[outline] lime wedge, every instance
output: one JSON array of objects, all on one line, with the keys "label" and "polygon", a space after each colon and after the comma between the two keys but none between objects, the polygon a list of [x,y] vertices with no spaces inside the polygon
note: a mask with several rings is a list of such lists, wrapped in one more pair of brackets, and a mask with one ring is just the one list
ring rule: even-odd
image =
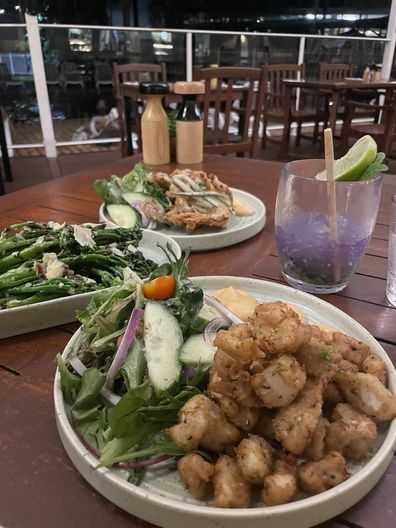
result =
[{"label": "lime wedge", "polygon": [[[354,181],[359,179],[362,174],[375,159],[377,154],[377,145],[374,139],[370,135],[365,135],[358,140],[348,151],[343,157],[335,161],[334,166],[334,177],[336,181]],[[314,179],[323,180],[327,180],[326,169],[316,175]]]}]

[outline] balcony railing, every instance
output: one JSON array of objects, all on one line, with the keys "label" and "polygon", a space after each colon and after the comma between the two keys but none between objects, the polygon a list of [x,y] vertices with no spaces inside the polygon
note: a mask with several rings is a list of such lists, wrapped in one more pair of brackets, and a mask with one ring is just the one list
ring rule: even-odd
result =
[{"label": "balcony railing", "polygon": [[[129,28],[113,26],[84,26],[52,24],[39,24],[36,17],[26,15],[26,24],[0,24],[0,62],[7,66],[9,81],[4,75],[0,78],[1,102],[9,117],[8,138],[9,150],[43,146],[48,157],[57,156],[57,147],[78,145],[107,144],[119,141],[116,127],[104,136],[97,134],[101,121],[114,104],[111,78],[101,84],[95,77],[95,64],[118,62],[166,62],[169,81],[192,79],[193,64],[207,65],[214,63],[225,65],[238,64],[257,66],[267,63],[305,63],[306,77],[317,77],[320,62],[345,62],[353,65],[353,76],[360,76],[366,63],[382,64],[382,77],[390,77],[394,68],[395,37],[387,38],[351,36],[330,36],[302,34],[191,30],[160,28]],[[74,82],[66,83],[65,68],[75,68]]]}]

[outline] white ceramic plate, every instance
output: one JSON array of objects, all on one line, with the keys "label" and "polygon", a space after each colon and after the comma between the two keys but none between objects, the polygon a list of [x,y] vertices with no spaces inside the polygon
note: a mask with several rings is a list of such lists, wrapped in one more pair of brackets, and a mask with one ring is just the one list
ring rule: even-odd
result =
[{"label": "white ceramic plate", "polygon": [[[4,338],[58,325],[67,323],[76,320],[75,314],[76,310],[84,309],[87,305],[95,292],[90,292],[42,302],[31,305],[0,310],[0,338]],[[152,231],[144,231],[139,247],[145,257],[159,264],[167,262],[167,259],[164,253],[157,245],[158,243],[165,246],[168,242],[179,259],[181,255],[181,250],[179,246],[175,241],[163,234]]]},{"label": "white ceramic plate", "polygon": [[[179,228],[168,226],[163,226],[155,232],[163,233],[174,239],[180,246],[183,249],[190,247],[192,251],[202,251],[225,247],[236,244],[249,238],[261,231],[266,222],[266,209],[264,203],[259,199],[253,195],[244,191],[232,188],[231,190],[234,196],[244,203],[254,211],[254,215],[247,217],[241,217],[233,216],[230,221],[228,227],[224,229],[205,227],[200,228],[189,234],[184,230]],[[105,214],[104,204],[102,204],[99,213],[99,218],[101,222],[105,222],[112,227],[116,226]]]},{"label": "white ceramic plate", "polygon": [[[349,464],[348,469],[353,475],[346,481],[332,489],[318,495],[279,506],[269,507],[259,506],[247,509],[216,509],[209,503],[192,499],[179,480],[177,473],[165,463],[147,471],[141,487],[137,487],[124,480],[122,470],[93,469],[97,461],[82,444],[70,425],[60,386],[60,376],[57,371],[54,384],[54,398],[57,427],[65,449],[76,468],[95,489],[115,504],[128,512],[164,528],[186,527],[193,528],[291,528],[302,528],[313,526],[337,515],[357,502],[375,485],[391,461],[396,435],[396,420],[380,429],[378,441],[372,457],[363,463]],[[325,323],[368,344],[374,353],[383,359],[387,368],[389,389],[396,393],[396,372],[390,360],[380,345],[363,327],[343,312],[322,300],[284,285],[246,278],[228,277],[198,277],[193,280],[208,292],[231,285],[249,292],[261,301],[277,299],[294,304],[304,312],[312,323]],[[70,348],[77,336],[76,332],[66,347],[63,356],[67,357]]]}]

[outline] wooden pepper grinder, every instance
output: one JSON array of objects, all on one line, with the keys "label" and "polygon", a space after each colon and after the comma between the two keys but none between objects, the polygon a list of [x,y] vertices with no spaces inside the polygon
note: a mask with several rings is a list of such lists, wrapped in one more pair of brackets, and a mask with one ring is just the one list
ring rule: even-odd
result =
[{"label": "wooden pepper grinder", "polygon": [[150,165],[167,164],[170,162],[170,149],[169,132],[168,117],[162,105],[162,99],[164,95],[169,93],[169,85],[164,82],[141,82],[139,86],[139,91],[147,97],[147,104],[141,119],[141,129],[143,158],[144,162]]},{"label": "wooden pepper grinder", "polygon": [[196,95],[205,93],[205,84],[202,82],[189,82],[176,82],[174,86],[174,93],[183,95],[183,102],[176,119],[176,158],[178,163],[183,164],[196,164],[202,162],[203,154],[203,118],[197,103]]}]

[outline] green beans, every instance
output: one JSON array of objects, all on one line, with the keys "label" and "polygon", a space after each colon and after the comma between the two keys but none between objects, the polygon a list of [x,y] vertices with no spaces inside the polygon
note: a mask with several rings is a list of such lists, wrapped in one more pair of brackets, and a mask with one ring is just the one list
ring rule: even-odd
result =
[{"label": "green beans", "polygon": [[104,224],[87,225],[82,229],[75,225],[37,222],[24,222],[12,225],[0,232],[0,309],[20,306],[112,286],[121,283],[123,276],[123,269],[128,266],[143,278],[147,276],[157,267],[155,263],[144,258],[140,251],[130,251],[130,247],[136,248],[142,236],[140,228],[128,229],[124,228],[106,229]]}]

